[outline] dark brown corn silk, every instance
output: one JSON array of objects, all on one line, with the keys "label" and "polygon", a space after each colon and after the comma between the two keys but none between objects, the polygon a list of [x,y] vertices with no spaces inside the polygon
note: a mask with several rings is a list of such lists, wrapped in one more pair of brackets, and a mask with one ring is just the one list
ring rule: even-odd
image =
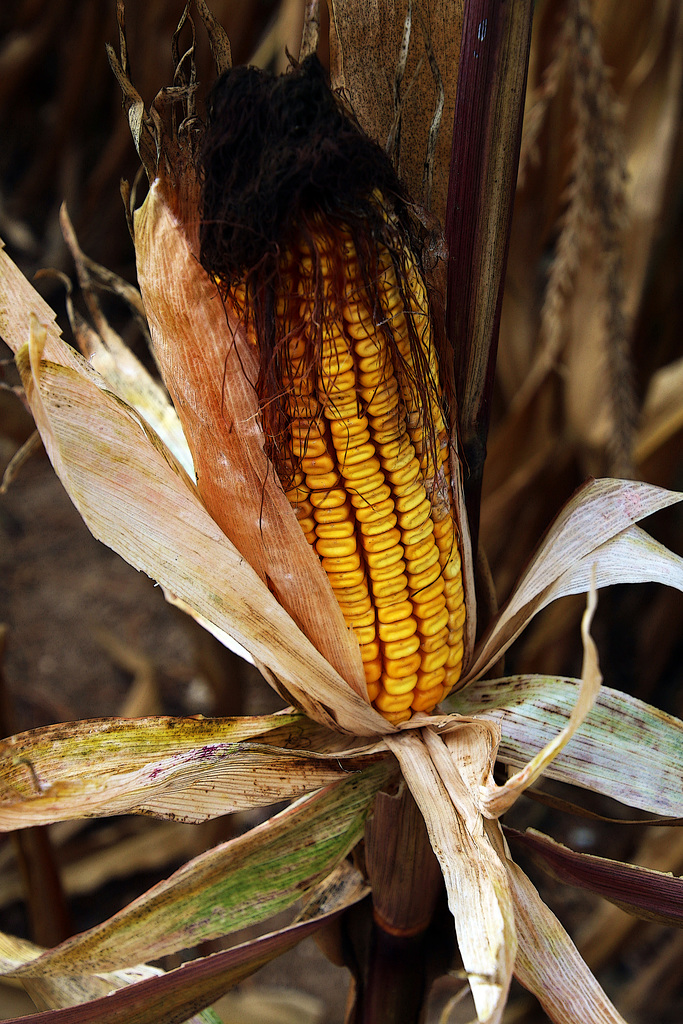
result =
[{"label": "dark brown corn silk", "polygon": [[319,62],[313,56],[280,77],[247,66],[232,69],[219,79],[210,97],[210,119],[202,150],[203,200],[200,256],[259,353],[258,391],[267,449],[306,535],[317,550],[345,616],[360,642],[370,697],[384,715],[394,721],[406,720],[414,710],[429,710],[453,687],[461,668],[464,615],[457,530],[452,511],[446,423],[428,301],[419,256],[419,234],[404,191],[383,151],[365,135],[339,97],[331,93]]}]

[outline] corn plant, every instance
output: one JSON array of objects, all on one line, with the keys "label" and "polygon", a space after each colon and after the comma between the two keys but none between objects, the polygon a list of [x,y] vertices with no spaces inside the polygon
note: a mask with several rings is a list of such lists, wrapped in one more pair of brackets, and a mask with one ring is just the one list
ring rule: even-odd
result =
[{"label": "corn plant", "polygon": [[[591,479],[566,503],[533,553],[509,598],[488,622],[478,609],[476,551],[479,502],[531,22],[531,4],[442,3],[443,37],[415,3],[398,24],[377,8],[394,74],[391,90],[363,54],[350,4],[332,3],[337,94],[316,59],[320,12],[309,4],[299,58],[283,77],[231,66],[229,40],[202,0],[196,2],[220,74],[204,118],[197,110],[194,35],[187,5],[174,41],[176,80],[146,111],[127,66],[122,4],[120,50],[109,53],[150,188],[140,207],[126,189],[141,294],[119,286],[148,322],[162,389],[102,319],[97,332],[74,325],[84,355],[62,341],[53,313],[4,253],[0,253],[0,329],[15,354],[27,400],[55,470],[92,533],[158,582],[167,597],[228,646],[253,662],[289,706],[275,715],[233,719],[110,719],[52,726],[9,738],[0,745],[0,824],[7,830],[77,818],[135,813],[194,822],[287,799],[288,807],[248,832],[200,855],[109,919],[47,951],[3,935],[1,972],[22,983],[54,1022],[215,1020],[209,1007],[221,993],[316,931],[355,977],[348,1021],[419,1021],[429,979],[461,962],[479,1022],[502,1021],[512,976],[533,993],[553,1022],[622,1022],[621,1017],[510,852],[500,817],[544,774],[658,815],[682,816],[681,722],[603,684],[590,625],[601,586],[652,581],[683,589],[683,563],[637,524],[683,495],[632,480]],[[581,679],[541,676],[491,677],[506,651],[539,610],[571,594],[586,594]],[[660,917],[674,921],[681,880],[623,864],[617,893],[593,879],[615,866],[565,851],[538,835],[530,839],[545,858],[583,871],[636,914],[656,900]],[[147,962],[266,921],[304,898],[294,923],[165,974]],[[83,279],[99,273],[79,251],[65,214],[63,223]],[[433,940],[444,884],[449,913],[443,948]],[[193,33],[187,53],[178,46],[183,26]],[[450,64],[461,40],[458,77]]]}]

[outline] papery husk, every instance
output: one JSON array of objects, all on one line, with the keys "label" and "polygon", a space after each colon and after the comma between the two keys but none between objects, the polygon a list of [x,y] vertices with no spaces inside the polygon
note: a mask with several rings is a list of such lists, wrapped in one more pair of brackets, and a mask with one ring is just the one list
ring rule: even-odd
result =
[{"label": "papery husk", "polygon": [[[510,808],[521,794],[545,772],[574,736],[589,714],[599,694],[602,680],[595,643],[590,634],[590,626],[597,604],[597,592],[592,588],[581,625],[584,656],[580,685],[566,725],[549,740],[513,775],[502,786],[496,783],[493,776],[495,764],[498,758],[502,732],[501,724],[496,719],[454,714],[451,719],[442,720],[425,733],[433,749],[438,752],[440,765],[447,767],[442,748],[435,745],[436,732],[449,752],[469,794],[469,799],[480,814],[487,818],[498,818]],[[462,709],[467,709],[467,690],[459,702]]]},{"label": "papery husk", "polygon": [[506,845],[497,822],[487,824],[487,834],[507,867],[510,890],[513,903],[518,945],[514,971],[516,979],[534,994],[554,1024],[627,1024],[612,1004],[580,955],[570,937],[524,873],[508,856]]},{"label": "papery husk", "polygon": [[136,250],[139,280],[155,348],[164,378],[182,422],[195,464],[199,491],[211,515],[317,648],[356,692],[368,699],[358,642],[346,623],[318,558],[307,542],[264,449],[255,384],[258,375],[256,354],[222,302],[217,286],[197,261],[198,244],[189,242],[186,231],[196,231],[196,224],[181,225],[166,201],[160,183],[156,181],[135,218]]},{"label": "papery husk", "polygon": [[18,269],[5,250],[5,243],[0,238],[0,336],[15,354],[25,345],[29,337],[29,329],[32,315],[44,329],[45,335],[42,352],[45,358],[56,363],[81,371],[84,362],[75,351],[63,342],[60,331],[56,324],[56,315],[54,311]]},{"label": "papery husk", "polygon": [[459,948],[477,1010],[478,1020],[484,1024],[497,1024],[502,1018],[512,973],[516,947],[515,928],[506,870],[485,833],[483,819],[464,780],[443,741],[431,728],[386,737],[386,743],[398,759],[405,780],[424,817],[431,845],[439,860],[446,885],[450,910],[454,917]]},{"label": "papery husk", "polygon": [[58,338],[53,341],[59,354],[76,368],[41,361],[49,337],[45,329],[33,322],[29,344],[17,357],[29,403],[55,469],[92,533],[122,555],[131,565],[141,568],[252,652],[282,680],[291,694],[300,696],[310,714],[325,725],[355,734],[371,735],[393,728],[343,680],[303,634],[250,566],[211,519],[186,473],[159,439],[129,407],[104,390],[104,382],[74,351],[73,356]]},{"label": "papery husk", "polygon": [[59,213],[62,230],[75,262],[79,280],[92,318],[93,328],[76,310],[72,301],[70,280],[64,278],[67,288],[67,311],[74,336],[80,350],[117,396],[137,411],[156,432],[194,480],[194,469],[191,456],[179,418],[163,386],[147,370],[103,315],[91,278],[96,274],[101,287],[108,287],[117,292],[136,313],[138,320],[143,319],[145,333],[147,329],[141,297],[137,289],[90,261],[80,249],[65,204]]}]

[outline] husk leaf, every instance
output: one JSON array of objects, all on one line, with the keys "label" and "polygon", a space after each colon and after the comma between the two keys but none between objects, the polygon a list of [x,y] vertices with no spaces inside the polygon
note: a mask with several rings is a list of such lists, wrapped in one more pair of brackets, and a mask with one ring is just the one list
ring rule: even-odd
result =
[{"label": "husk leaf", "polygon": [[300,694],[308,712],[325,724],[356,734],[372,734],[392,728],[333,671],[208,514],[191,481],[158,437],[126,406],[94,383],[95,373],[74,353],[77,371],[41,361],[45,330],[35,327],[30,345],[19,354],[18,363],[30,404],[53,465],[92,533],[218,626],[233,637],[282,679],[291,695]]},{"label": "husk leaf", "polygon": [[387,744],[398,759],[405,780],[424,817],[431,844],[440,863],[456,928],[458,943],[480,1022],[493,1024],[501,1020],[510,982],[516,947],[515,930],[506,872],[484,831],[483,820],[459,771],[456,763],[440,737],[430,728],[386,737]]},{"label": "husk leaf", "polygon": [[[517,773],[500,786],[494,782],[493,772],[497,747],[491,753],[488,772],[479,789],[478,802],[483,814],[490,818],[498,818],[509,809],[521,793],[536,781],[565,747],[587,716],[594,704],[600,690],[602,678],[598,663],[597,649],[589,631],[591,622],[597,605],[597,592],[592,588],[590,592],[587,607],[582,620],[581,630],[584,653],[581,682],[575,703],[566,726],[548,743]],[[456,734],[452,733],[444,739],[448,746],[455,745],[458,741]],[[483,759],[462,758],[465,765],[481,764]],[[472,727],[467,732],[473,732]]]},{"label": "husk leaf", "polygon": [[211,515],[315,646],[359,695],[368,696],[356,637],[347,626],[319,560],[304,535],[265,452],[255,389],[257,370],[255,353],[221,301],[217,287],[196,259],[197,245],[188,241],[186,230],[193,231],[197,225],[182,226],[165,199],[160,182],[155,182],[135,218],[136,252],[138,275],[157,357],[167,386],[183,424],[195,466],[200,494]]}]

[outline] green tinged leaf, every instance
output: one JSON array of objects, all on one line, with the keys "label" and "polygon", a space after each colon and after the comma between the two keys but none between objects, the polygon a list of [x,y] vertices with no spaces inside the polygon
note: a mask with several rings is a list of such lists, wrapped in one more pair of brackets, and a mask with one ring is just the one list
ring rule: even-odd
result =
[{"label": "green tinged leaf", "polygon": [[[187,1024],[214,1024],[219,1020],[211,1010],[203,1010],[232,987],[307,937],[346,908],[364,897],[368,890],[358,873],[348,865],[344,869],[336,871],[315,890],[312,915],[285,928],[219,953],[196,960],[168,973],[142,968],[157,975],[124,987],[84,1004],[21,1018],[22,1022],[43,1022],[47,1024],[115,1024],[180,1024],[196,1013]],[[115,987],[113,975],[106,975],[107,980]],[[0,935],[0,947],[7,937]],[[58,979],[58,985],[72,979]],[[122,972],[117,972],[117,981],[121,980]]]},{"label": "green tinged leaf", "polygon": [[348,751],[348,740],[294,712],[268,716],[232,719],[159,718],[102,720],[51,726],[0,741],[0,831],[73,818],[129,813],[144,813],[197,823],[224,813],[291,799],[331,783],[386,756],[376,745],[358,744]]},{"label": "green tinged leaf", "polygon": [[171,953],[261,922],[288,907],[322,877],[330,872],[363,836],[365,820],[377,791],[387,781],[393,769],[383,763],[346,776],[345,780],[302,799],[256,828],[195,858],[104,923],[70,939],[22,968],[5,972],[15,976],[49,976],[114,970]]},{"label": "green tinged leaf", "polygon": [[[683,722],[627,695],[603,686],[592,710],[567,745],[544,772],[547,776],[610,796],[626,804],[654,813],[672,816],[683,816]],[[518,676],[474,683],[444,703],[448,711],[468,715],[477,714],[499,722],[503,730],[498,759],[520,768],[566,725],[577,698],[579,680],[545,676]]]}]

